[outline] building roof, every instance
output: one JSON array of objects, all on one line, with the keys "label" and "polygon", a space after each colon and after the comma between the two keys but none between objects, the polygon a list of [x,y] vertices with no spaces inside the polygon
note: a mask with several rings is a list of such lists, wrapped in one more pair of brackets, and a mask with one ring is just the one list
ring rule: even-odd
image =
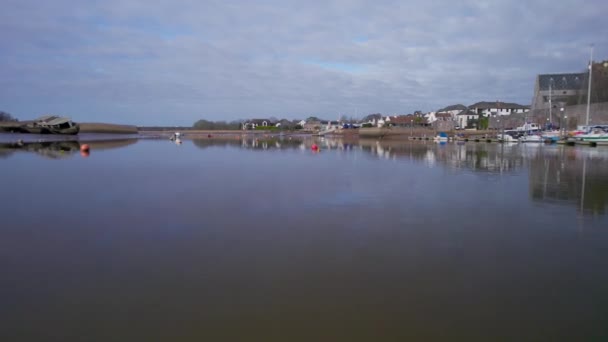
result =
[{"label": "building roof", "polygon": [[463,110],[459,113],[456,115],[476,115],[474,116],[479,115],[469,109],[464,109],[466,110]]},{"label": "building roof", "polygon": [[395,124],[409,124],[413,122],[415,117],[412,115],[400,115],[398,116],[391,116],[390,119],[390,123]]},{"label": "building roof", "polygon": [[583,88],[586,84],[587,74],[585,73],[565,73],[563,74],[541,74],[537,76],[538,86],[539,84],[539,90],[543,91],[547,90],[548,91],[551,85],[552,89],[557,90],[578,90]]},{"label": "building roof", "polygon": [[471,109],[473,108],[482,109],[491,109],[495,108],[508,109],[526,109],[530,108],[530,107],[526,105],[522,105],[514,103],[510,103],[497,101],[488,102],[490,101],[481,101],[483,102],[478,102],[468,107]]},{"label": "building roof", "polygon": [[467,108],[465,105],[461,104],[454,104],[456,105],[451,105],[441,109],[436,112],[444,112],[457,110],[461,111],[467,109]]},{"label": "building roof", "polygon": [[436,113],[435,116],[437,118],[452,118],[452,115],[449,113]]},{"label": "building roof", "polygon": [[253,119],[248,122],[256,125],[260,125],[264,122],[268,122],[266,123],[269,124],[272,122],[268,119]]}]

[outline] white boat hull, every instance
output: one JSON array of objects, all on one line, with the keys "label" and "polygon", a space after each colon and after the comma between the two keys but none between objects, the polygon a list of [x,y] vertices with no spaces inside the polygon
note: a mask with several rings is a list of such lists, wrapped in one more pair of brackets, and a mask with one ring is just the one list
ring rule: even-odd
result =
[{"label": "white boat hull", "polygon": [[586,142],[608,142],[608,134],[586,134],[584,135],[580,135],[576,138]]},{"label": "white boat hull", "polygon": [[538,143],[543,141],[542,137],[535,135],[531,135],[527,136],[524,136],[520,138],[519,139],[520,142],[526,142],[524,143],[534,142]]}]

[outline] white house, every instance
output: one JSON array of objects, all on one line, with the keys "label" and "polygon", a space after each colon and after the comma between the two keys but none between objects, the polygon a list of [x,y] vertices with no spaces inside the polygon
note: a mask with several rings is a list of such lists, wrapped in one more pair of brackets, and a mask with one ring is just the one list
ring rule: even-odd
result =
[{"label": "white house", "polygon": [[254,119],[243,123],[243,130],[254,129],[259,126],[267,127],[270,126],[274,126],[274,125],[270,120],[266,119]]},{"label": "white house", "polygon": [[457,114],[457,125],[461,128],[467,128],[471,120],[475,120],[478,118],[478,114],[474,113],[472,110],[466,109],[461,111],[461,112]]},{"label": "white house", "polygon": [[521,113],[528,112],[531,108],[528,106],[522,105],[514,103],[508,103],[496,101],[494,102],[490,102],[482,101],[469,106],[469,110],[473,112],[478,115],[482,115],[486,117],[492,116],[503,115],[509,115],[513,113]]}]

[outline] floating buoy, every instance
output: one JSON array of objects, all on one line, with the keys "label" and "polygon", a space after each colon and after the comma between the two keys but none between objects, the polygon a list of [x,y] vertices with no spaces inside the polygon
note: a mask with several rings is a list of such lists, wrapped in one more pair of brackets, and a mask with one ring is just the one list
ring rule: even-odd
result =
[{"label": "floating buoy", "polygon": [[212,135],[210,134],[208,134],[208,138],[212,138]]},{"label": "floating buoy", "polygon": [[84,144],[80,146],[80,151],[83,152],[89,152],[90,150],[90,146],[88,144]]},{"label": "floating buoy", "polygon": [[314,151],[318,151],[319,149],[319,148],[316,144],[312,144],[311,149]]}]

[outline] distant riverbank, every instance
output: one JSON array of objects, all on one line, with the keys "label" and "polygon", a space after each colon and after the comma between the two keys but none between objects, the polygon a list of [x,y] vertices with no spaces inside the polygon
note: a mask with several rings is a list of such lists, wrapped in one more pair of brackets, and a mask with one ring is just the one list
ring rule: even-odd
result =
[{"label": "distant riverbank", "polygon": [[245,131],[241,130],[189,130],[185,131],[175,130],[150,130],[140,129],[139,134],[146,137],[169,137],[177,132],[181,133],[184,138],[200,138],[219,137],[252,136],[260,137],[269,136],[309,136],[313,133],[308,132],[294,131],[263,131],[249,130]]}]

